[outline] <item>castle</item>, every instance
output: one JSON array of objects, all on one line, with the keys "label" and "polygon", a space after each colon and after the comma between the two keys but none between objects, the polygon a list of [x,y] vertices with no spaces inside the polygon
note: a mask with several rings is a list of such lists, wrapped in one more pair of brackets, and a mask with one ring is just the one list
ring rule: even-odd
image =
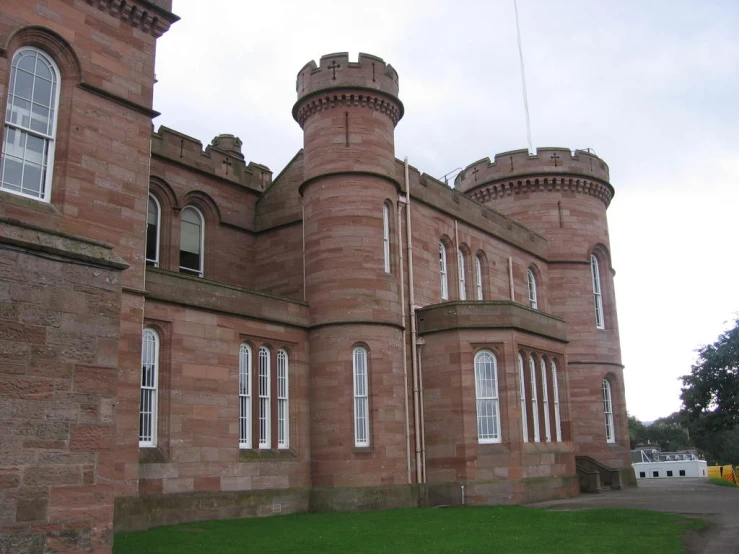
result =
[{"label": "castle", "polygon": [[155,41],[177,20],[169,0],[57,0],[46,2],[5,2],[0,10],[0,107],[3,114],[0,218],[0,552],[85,551],[110,552],[114,531],[187,521],[315,510],[351,510],[424,505],[522,503],[633,483],[606,211],[613,194],[607,164],[590,152],[555,148],[509,152],[468,164],[451,187],[394,157],[394,131],[404,114],[396,71],[377,56],[332,54],[304,66],[297,75],[293,117],[304,132],[304,146],[276,178],[266,166],[245,160],[238,137],[219,134],[209,146],[166,127],[152,133]]}]

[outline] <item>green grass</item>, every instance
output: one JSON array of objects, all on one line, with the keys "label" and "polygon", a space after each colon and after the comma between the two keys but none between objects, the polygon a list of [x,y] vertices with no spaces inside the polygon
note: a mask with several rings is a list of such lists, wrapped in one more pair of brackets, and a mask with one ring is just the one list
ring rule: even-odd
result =
[{"label": "green grass", "polygon": [[300,514],[249,519],[198,522],[137,532],[116,534],[113,554],[223,554],[251,552],[268,553],[416,553],[502,553],[573,554],[656,553],[664,554],[683,553],[680,536],[688,530],[701,528],[704,522],[672,514],[637,510],[598,509],[571,511],[552,511],[515,506],[433,509],[408,509],[358,513]]},{"label": "green grass", "polygon": [[737,485],[736,484],[729,481],[720,477],[716,477],[712,478],[709,478],[708,481],[710,483],[718,486],[731,487],[735,487],[736,489]]}]

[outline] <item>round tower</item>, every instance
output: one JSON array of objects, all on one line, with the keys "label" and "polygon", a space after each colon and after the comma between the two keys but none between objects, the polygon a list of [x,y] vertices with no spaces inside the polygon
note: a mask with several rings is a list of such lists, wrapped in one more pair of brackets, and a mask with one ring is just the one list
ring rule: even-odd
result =
[{"label": "round tower", "polygon": [[393,129],[403,114],[403,106],[398,97],[398,74],[380,58],[361,53],[357,62],[350,62],[346,52],[322,56],[319,65],[309,61],[297,75],[297,100],[292,114],[304,131],[304,179],[300,187],[304,210],[306,298],[310,305],[311,453],[313,487],[358,487],[408,483],[407,476],[402,339],[397,252],[393,249],[399,184],[397,180]]},{"label": "round tower", "polygon": [[[455,182],[455,188],[548,238],[548,283],[543,283],[540,293],[548,296],[553,314],[566,320],[569,343],[567,348],[572,437],[576,455],[588,455],[610,466],[628,470],[631,466],[621,358],[606,210],[614,194],[605,162],[590,152],[556,148],[541,148],[531,156],[527,149],[497,154],[492,162],[487,158],[474,163],[461,172]],[[613,424],[608,426],[604,399],[604,380],[610,390]]]}]

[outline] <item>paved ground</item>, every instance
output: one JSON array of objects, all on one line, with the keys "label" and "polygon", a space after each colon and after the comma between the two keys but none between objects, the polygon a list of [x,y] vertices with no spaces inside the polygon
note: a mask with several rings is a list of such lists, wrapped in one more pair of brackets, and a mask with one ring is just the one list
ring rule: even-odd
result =
[{"label": "paved ground", "polygon": [[540,502],[530,506],[558,509],[597,508],[634,508],[676,513],[699,517],[709,522],[707,528],[699,533],[691,533],[685,540],[686,554],[739,554],[739,489],[712,485],[704,479],[678,478],[674,479],[644,479],[639,481],[639,487],[616,491],[608,491],[598,494],[587,494],[571,499]]}]

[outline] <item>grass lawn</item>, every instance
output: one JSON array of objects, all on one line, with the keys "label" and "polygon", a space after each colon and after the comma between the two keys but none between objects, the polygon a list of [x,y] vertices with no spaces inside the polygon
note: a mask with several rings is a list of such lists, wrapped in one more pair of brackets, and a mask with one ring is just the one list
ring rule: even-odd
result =
[{"label": "grass lawn", "polygon": [[116,534],[113,554],[224,554],[249,552],[268,553],[418,553],[489,553],[586,554],[643,553],[677,554],[684,553],[680,537],[686,530],[701,528],[703,522],[671,514],[637,510],[598,509],[571,511],[552,511],[515,506],[431,509],[407,509],[357,513],[299,514],[248,519],[200,522],[152,529],[140,532]]}]

